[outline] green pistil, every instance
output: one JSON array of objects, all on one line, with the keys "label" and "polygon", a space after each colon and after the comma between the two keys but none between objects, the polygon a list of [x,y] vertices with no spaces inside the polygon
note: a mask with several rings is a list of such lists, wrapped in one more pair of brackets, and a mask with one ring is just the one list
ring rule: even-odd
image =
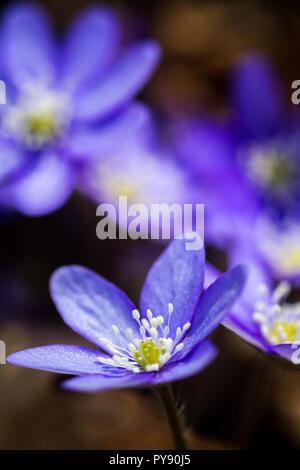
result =
[{"label": "green pistil", "polygon": [[39,115],[33,115],[28,118],[27,127],[28,125],[28,132],[31,136],[45,140],[51,139],[57,132],[57,124],[56,120],[54,116],[50,114],[43,114]]},{"label": "green pistil", "polygon": [[137,363],[145,369],[147,365],[152,365],[156,364],[160,365],[159,356],[165,352],[163,347],[161,350],[154,342],[152,338],[148,338],[140,342],[139,350],[134,351],[133,355]]}]

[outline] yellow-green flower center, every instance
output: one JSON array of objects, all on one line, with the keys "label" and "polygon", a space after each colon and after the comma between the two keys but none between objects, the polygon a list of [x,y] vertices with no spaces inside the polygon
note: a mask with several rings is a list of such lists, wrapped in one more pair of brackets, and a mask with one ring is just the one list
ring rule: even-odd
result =
[{"label": "yellow-green flower center", "polygon": [[298,342],[300,338],[300,303],[293,303],[295,304],[283,303],[290,291],[290,285],[286,282],[282,281],[275,289],[271,296],[266,285],[259,286],[260,294],[260,299],[255,303],[256,310],[253,315],[254,320],[259,324],[261,333],[268,343],[272,345],[288,344]]},{"label": "yellow-green flower center", "polygon": [[161,363],[160,360],[160,356],[165,354],[165,348],[159,348],[154,342],[152,338],[146,338],[145,340],[140,342],[139,349],[134,351],[133,355],[137,363],[141,365],[145,370],[148,365],[158,364],[160,367]]},{"label": "yellow-green flower center", "polygon": [[70,121],[70,107],[69,98],[56,90],[48,88],[45,83],[38,82],[25,85],[16,102],[7,106],[4,111],[2,124],[5,132],[12,137],[26,145],[31,150],[39,149],[50,143],[64,132]]},{"label": "yellow-green flower center", "polygon": [[50,140],[58,134],[59,128],[57,120],[55,114],[48,114],[44,113],[46,114],[34,115],[34,114],[29,116],[27,122],[27,132],[34,138],[39,139],[43,141],[47,141]]},{"label": "yellow-green flower center", "polygon": [[139,200],[139,191],[137,187],[134,182],[127,181],[121,178],[114,179],[113,175],[110,175],[110,178],[105,179],[103,183],[104,187],[108,194],[114,197],[126,196],[129,202],[129,203],[133,203]]},{"label": "yellow-green flower center", "polygon": [[288,190],[294,177],[294,171],[295,169],[291,157],[287,154],[285,154],[270,145],[270,147],[255,147],[251,149],[247,161],[247,169],[249,177],[256,183],[274,192],[283,191]]},{"label": "yellow-green flower center", "polygon": [[284,342],[287,343],[291,343],[297,339],[296,336],[298,331],[298,327],[297,323],[292,321],[287,323],[281,320],[279,320],[274,323],[273,329],[271,331],[272,343],[278,345],[278,344],[282,344],[283,340],[283,338],[285,338]]},{"label": "yellow-green flower center", "polygon": [[285,268],[288,272],[298,271],[300,268],[300,247],[290,247],[287,251],[285,255],[285,257],[282,261],[282,263]]}]

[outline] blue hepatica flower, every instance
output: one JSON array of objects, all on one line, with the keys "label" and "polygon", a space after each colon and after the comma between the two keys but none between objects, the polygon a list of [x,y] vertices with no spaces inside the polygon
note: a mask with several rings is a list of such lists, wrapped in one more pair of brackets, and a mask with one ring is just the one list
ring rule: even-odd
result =
[{"label": "blue hepatica flower", "polygon": [[[235,304],[230,308],[230,312],[222,322],[223,325],[254,346],[272,355],[279,356],[295,363],[299,364],[298,351],[300,343],[300,302],[291,303],[286,300],[292,288],[289,282],[282,281],[275,285],[257,254],[237,245],[231,252],[229,259],[229,264],[234,265],[237,259],[241,262],[246,263],[249,271],[244,290]],[[208,286],[219,276],[219,272],[207,264],[206,271],[206,281],[204,285]]]},{"label": "blue hepatica flower", "polygon": [[221,276],[202,294],[204,277],[204,249],[191,251],[185,249],[185,239],[172,241],[167,248],[150,269],[141,293],[140,310],[115,286],[90,270],[79,266],[62,267],[53,274],[50,283],[51,294],[58,310],[65,322],[75,331],[94,343],[105,352],[78,346],[58,345],[39,347],[11,354],[8,358],[8,362],[21,366],[80,376],[64,381],[63,388],[79,391],[93,391],[142,385],[147,386],[178,380],[196,373],[212,361],[216,353],[215,349],[211,343],[205,339],[218,324],[242,290],[246,276],[245,267],[238,266]]},{"label": "blue hepatica flower", "polygon": [[[83,192],[97,203],[105,203],[112,204],[115,209],[117,221],[121,227],[127,229],[127,224],[131,218],[124,222],[124,217],[119,208],[119,196],[126,196],[128,207],[136,205],[141,226],[147,231],[150,221],[160,234],[162,224],[159,217],[156,221],[150,217],[154,205],[161,204],[167,213],[167,204],[170,208],[174,203],[181,210],[174,213],[174,226],[179,225],[182,233],[182,209],[185,204],[191,204],[198,200],[198,191],[192,180],[190,173],[174,157],[169,150],[164,148],[162,144],[156,138],[152,132],[150,138],[143,138],[127,139],[125,145],[107,158],[96,158],[87,165],[82,173],[80,186]],[[185,217],[184,224],[184,231],[192,231],[195,219],[194,214],[189,222]],[[142,211],[139,205],[143,205],[146,210]]]},{"label": "blue hepatica flower", "polygon": [[269,205],[280,213],[290,211],[299,213],[300,205],[300,134],[298,113],[284,106],[283,94],[277,77],[269,62],[259,55],[253,55],[244,58],[234,69],[231,82],[231,101],[235,112],[234,121],[237,138],[236,161],[243,178],[258,199],[264,206]]},{"label": "blue hepatica flower", "polygon": [[120,51],[120,25],[115,15],[108,8],[91,8],[77,18],[67,33],[64,42],[58,47],[54,42],[48,22],[43,13],[35,6],[18,5],[6,11],[1,27],[1,78],[6,82],[7,96],[7,105],[1,105],[0,132],[0,179],[2,204],[7,204],[28,215],[40,215],[55,210],[68,198],[74,187],[78,166],[97,148],[98,152],[105,151],[138,126],[147,116],[147,112],[140,104],[130,104],[133,98],[151,76],[159,60],[160,52],[158,45],[151,41],[142,41]]}]

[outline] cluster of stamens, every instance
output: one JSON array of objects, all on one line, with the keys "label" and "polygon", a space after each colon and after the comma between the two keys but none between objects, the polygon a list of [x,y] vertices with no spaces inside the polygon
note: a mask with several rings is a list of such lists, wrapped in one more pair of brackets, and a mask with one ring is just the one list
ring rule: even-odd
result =
[{"label": "cluster of stamens", "polygon": [[259,285],[259,298],[255,304],[255,311],[253,314],[253,319],[259,324],[261,333],[268,343],[272,345],[286,344],[298,342],[300,338],[300,303],[284,303],[291,289],[289,283],[282,281],[277,287],[271,295],[268,288],[265,284]]},{"label": "cluster of stamens", "polygon": [[135,337],[132,329],[128,327],[125,333],[125,338],[121,333],[116,325],[112,325],[112,330],[119,344],[115,344],[105,338],[101,338],[101,342],[112,355],[109,357],[99,357],[98,361],[104,364],[120,368],[124,368],[135,373],[144,372],[155,372],[162,368],[177,352],[181,351],[184,346],[182,340],[191,325],[188,321],[183,327],[177,327],[174,340],[169,336],[170,330],[170,322],[173,311],[173,304],[168,303],[168,323],[164,325],[165,321],[164,317],[160,315],[155,317],[149,308],[147,311],[147,318],[141,318],[140,312],[136,309],[132,311],[132,317],[138,323],[140,337]]}]

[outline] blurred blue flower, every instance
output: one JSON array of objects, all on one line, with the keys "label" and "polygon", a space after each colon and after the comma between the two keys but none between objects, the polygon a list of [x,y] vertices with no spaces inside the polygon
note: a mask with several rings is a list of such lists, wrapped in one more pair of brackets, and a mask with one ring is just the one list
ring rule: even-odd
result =
[{"label": "blurred blue flower", "polygon": [[124,136],[134,131],[148,116],[148,112],[142,105],[132,104],[132,100],[148,80],[156,67],[160,56],[159,46],[153,41],[142,41],[120,52],[120,25],[114,13],[106,8],[91,8],[77,18],[67,33],[63,45],[55,45],[47,19],[39,8],[21,4],[6,10],[1,27],[1,76],[7,84],[7,104],[1,107],[0,138],[1,163],[0,168],[1,201],[28,215],[40,215],[53,211],[66,201],[73,190],[78,168],[91,155],[93,150],[106,151]]},{"label": "blurred blue flower", "polygon": [[115,286],[90,270],[79,266],[62,267],[53,274],[50,283],[51,295],[62,318],[72,329],[100,347],[106,353],[80,346],[56,345],[35,348],[15,353],[8,357],[8,362],[16,365],[80,376],[66,381],[62,386],[66,389],[91,392],[100,390],[143,385],[148,386],[178,380],[196,373],[212,361],[216,353],[215,349],[210,342],[205,339],[216,327],[242,290],[246,277],[245,267],[238,266],[218,278],[202,295],[204,276],[204,249],[192,251],[186,250],[184,239],[173,241],[153,265],[149,272],[141,293],[139,312],[123,292]]},{"label": "blurred blue flower", "polygon": [[[291,290],[291,285],[286,281],[282,281],[275,285],[260,259],[250,250],[236,245],[229,255],[229,265],[234,266],[237,260],[247,265],[249,274],[246,281],[244,290],[239,298],[231,308],[229,313],[222,322],[223,325],[254,346],[272,355],[280,356],[294,363],[293,358],[300,344],[300,303],[290,303],[286,300]],[[214,268],[207,263],[205,272],[206,288],[221,274]]]},{"label": "blurred blue flower", "polygon": [[239,62],[233,70],[230,82],[230,98],[232,113],[226,121],[221,124],[208,118],[200,118],[196,121],[177,127],[174,142],[175,149],[188,166],[192,168],[203,193],[203,201],[206,206],[206,238],[214,243],[230,249],[237,243],[251,244],[269,268],[273,276],[280,279],[287,278],[297,280],[300,274],[300,245],[297,235],[300,229],[300,136],[299,117],[296,109],[285,107],[277,77],[268,61],[259,55],[249,55]]},{"label": "blurred blue flower", "polygon": [[[124,145],[116,150],[113,155],[103,158],[103,154],[98,159],[96,151],[94,159],[89,161],[80,175],[80,182],[79,186],[84,193],[98,204],[103,203],[108,203],[113,205],[116,211],[117,221],[122,228],[127,229],[128,219],[124,228],[123,214],[119,214],[119,196],[126,196],[128,205],[141,204],[146,208],[145,213],[140,212],[139,217],[142,227],[147,227],[150,223],[150,217],[152,204],[163,204],[171,207],[174,203],[182,208],[184,204],[192,204],[199,199],[198,195],[199,191],[193,182],[191,175],[158,138],[154,128],[151,128],[151,134],[144,132],[142,137],[138,137],[126,139]],[[152,228],[161,232],[161,221],[157,221],[160,226],[154,227],[155,220],[151,220]],[[192,230],[194,226],[187,226],[188,220],[185,220],[185,231]],[[177,213],[178,221],[182,226],[181,214]],[[177,219],[174,210],[174,218]]]}]

